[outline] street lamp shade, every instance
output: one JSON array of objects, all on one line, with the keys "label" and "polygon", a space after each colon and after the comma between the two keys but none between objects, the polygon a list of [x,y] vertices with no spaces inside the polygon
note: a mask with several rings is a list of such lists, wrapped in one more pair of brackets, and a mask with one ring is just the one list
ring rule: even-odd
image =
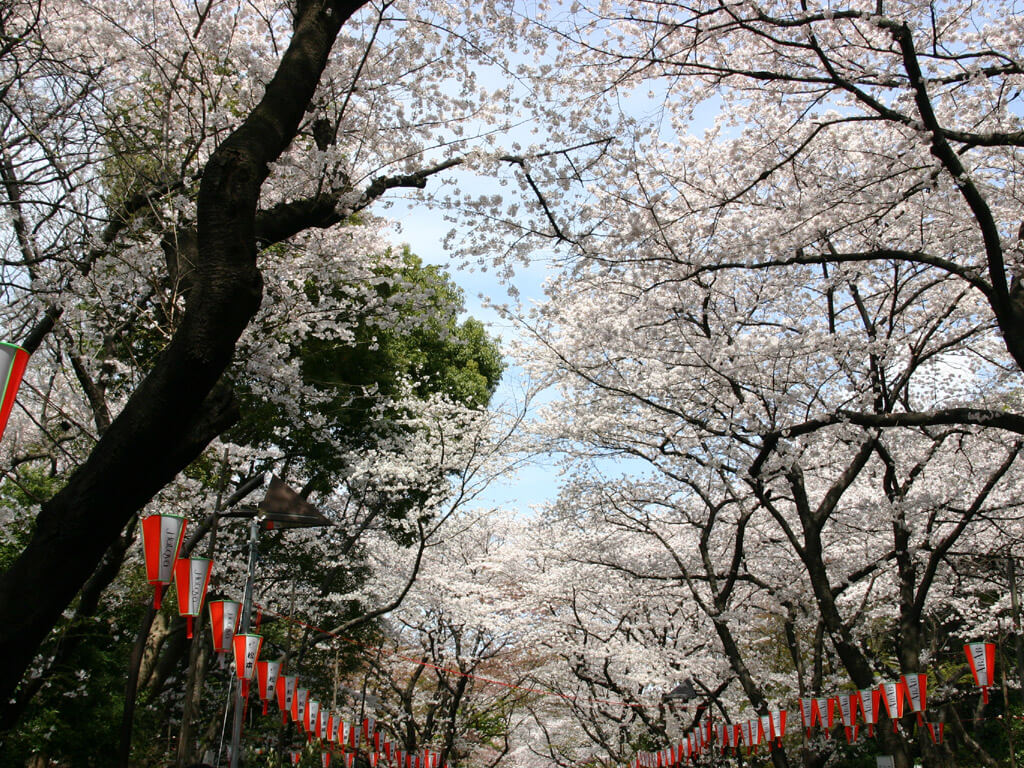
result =
[{"label": "street lamp shade", "polygon": [[329,526],[332,522],[278,477],[273,475],[264,499],[258,505],[259,514],[267,530],[275,529]]},{"label": "street lamp shade", "polygon": [[669,692],[664,697],[664,701],[669,704],[678,704],[684,707],[691,701],[698,696],[691,680],[688,678],[677,685]]}]

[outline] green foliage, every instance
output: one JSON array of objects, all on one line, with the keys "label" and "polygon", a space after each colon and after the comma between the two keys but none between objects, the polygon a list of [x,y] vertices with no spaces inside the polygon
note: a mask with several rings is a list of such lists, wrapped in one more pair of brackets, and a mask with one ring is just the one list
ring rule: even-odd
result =
[{"label": "green foliage", "polygon": [[15,480],[8,478],[0,485],[0,506],[9,506],[19,508],[27,508],[49,498],[61,488],[65,481],[63,476],[53,474],[48,467],[41,463],[30,463],[20,465],[16,471]]},{"label": "green foliage", "polygon": [[[307,476],[319,479],[318,487],[325,490],[345,468],[345,452],[367,447],[395,430],[396,412],[383,404],[400,395],[407,381],[412,381],[414,394],[423,398],[442,393],[467,406],[477,408],[487,405],[503,371],[499,349],[478,320],[458,321],[464,308],[462,292],[438,266],[424,265],[418,257],[405,250],[399,271],[381,267],[376,272],[383,279],[377,289],[379,296],[405,320],[397,328],[380,326],[371,315],[358,318],[352,343],[309,336],[291,343],[291,354],[301,359],[302,381],[329,397],[326,402],[310,405],[304,413],[327,419],[324,426],[313,426],[317,419],[291,417],[280,406],[254,394],[244,381],[236,382],[242,406],[242,422],[228,435],[234,441],[255,446],[278,445]],[[317,303],[319,286],[307,286],[311,300]]]},{"label": "green foliage", "polygon": [[509,732],[509,717],[511,704],[483,709],[469,706],[463,714],[467,730],[471,730],[477,738],[493,746],[497,746],[496,741],[506,736]]},{"label": "green foliage", "polygon": [[44,463],[26,463],[21,465],[0,483],[0,509],[9,510],[4,522],[3,534],[0,538],[0,570],[6,569],[21,552],[31,536],[36,508],[39,503],[51,497],[62,485],[64,480],[61,476],[53,474]]},{"label": "green foliage", "polygon": [[126,628],[138,624],[140,611],[131,605],[78,621],[62,630],[62,641],[80,640],[62,666],[54,670],[30,704],[17,729],[6,735],[0,755],[0,768],[22,768],[33,755],[56,759],[63,765],[71,768],[109,765],[117,749],[125,683],[126,666],[133,638]]},{"label": "green foliage", "polygon": [[[399,396],[411,380],[413,395],[424,398],[442,393],[471,408],[485,407],[503,371],[498,347],[478,321],[458,319],[463,310],[462,293],[440,268],[425,265],[406,251],[399,270],[380,269],[379,297],[398,312],[400,331],[376,322],[370,309],[361,311],[353,343],[341,344],[321,338],[295,339],[289,353],[300,359],[303,380],[327,396],[326,402],[309,405],[298,420],[255,394],[255,382],[234,381],[243,417],[228,438],[252,446],[282,448],[296,471],[318,479],[320,488],[330,488],[344,472],[346,451],[367,447],[402,430],[396,425],[403,414],[381,404]],[[52,669],[14,731],[5,736],[0,754],[0,768],[23,766],[34,756],[69,766],[108,765],[117,751],[127,665],[135,634],[151,594],[142,572],[130,567],[119,574],[119,600],[101,606],[96,615],[64,623],[42,649],[46,659],[60,642],[75,637],[74,649],[59,668]],[[8,510],[0,546],[0,568],[19,554],[30,533],[35,509],[63,485],[63,478],[51,476],[48,463],[25,463],[0,484],[0,507]],[[282,563],[324,594],[349,592],[368,578],[357,547],[341,565],[328,569],[294,538],[273,531],[261,539],[261,556],[268,569]],[[181,693],[172,684],[160,690],[141,690],[135,718],[132,758],[142,766],[163,760],[167,722],[176,722]],[[359,652],[353,648],[334,654],[303,653],[301,661],[305,683],[329,691],[336,666],[343,678],[360,664]],[[117,349],[108,350],[121,360],[146,367],[163,346],[165,335],[151,324],[138,323],[119,339]],[[410,489],[401,497],[362,501],[379,504],[393,520],[420,513],[431,486],[444,478],[425,478],[424,490]],[[187,477],[214,489],[223,473],[218,451],[205,453],[184,471]],[[268,651],[274,655],[301,644],[300,633],[282,622],[263,625]],[[271,719],[259,717],[250,724],[254,742],[271,748],[277,745],[277,729]],[[355,601],[336,607],[320,619],[332,625],[357,616],[362,609]],[[244,547],[245,531],[239,526],[221,530],[221,548],[239,551]],[[206,688],[224,691],[227,673],[219,669],[210,672]],[[206,700],[195,722],[211,722],[219,717]],[[354,635],[370,642],[378,628],[370,624]],[[480,721],[481,732],[498,734],[500,722]],[[121,195],[130,193],[131,171],[124,172]],[[185,673],[180,667],[170,677],[183,682]],[[169,642],[161,652],[161,659],[172,653]],[[173,611],[172,599],[165,599],[165,611]],[[324,427],[311,426],[323,415]],[[181,665],[188,656],[170,661]]]}]

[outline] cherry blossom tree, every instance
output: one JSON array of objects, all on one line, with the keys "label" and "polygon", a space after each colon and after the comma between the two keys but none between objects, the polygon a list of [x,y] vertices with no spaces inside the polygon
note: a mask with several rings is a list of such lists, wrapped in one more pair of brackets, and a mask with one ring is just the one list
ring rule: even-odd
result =
[{"label": "cherry blossom tree", "polygon": [[[509,221],[525,249],[555,243],[562,267],[544,305],[524,318],[522,358],[540,380],[560,388],[561,399],[538,430],[541,440],[566,455],[575,474],[556,509],[582,521],[595,511],[624,533],[624,558],[660,545],[664,563],[632,565],[587,548],[588,557],[647,582],[676,581],[709,619],[729,668],[714,683],[732,676],[757,711],[783,671],[790,691],[820,691],[840,683],[863,688],[900,673],[922,671],[986,627],[976,589],[962,590],[963,557],[1005,557],[1019,538],[1019,321],[1015,319],[1020,266],[1018,31],[1003,24],[1009,7],[872,3],[851,6],[705,3],[683,8],[640,2],[553,12],[530,26],[556,63],[532,71],[552,104],[544,117],[575,138],[576,153],[533,157],[526,199],[540,190],[529,228]],[[790,661],[777,670],[758,655],[745,605],[772,617]],[[883,745],[904,766],[917,746],[896,737]],[[636,467],[638,478],[621,477],[621,464]],[[880,653],[878,632],[893,640]]]},{"label": "cherry blossom tree", "polygon": [[[343,345],[360,322],[352,307],[370,308],[383,327],[405,322],[380,287],[401,254],[376,262],[369,255],[390,252],[380,221],[367,208],[393,188],[421,188],[465,152],[477,134],[458,137],[464,117],[487,122],[473,62],[485,53],[473,40],[487,13],[463,15],[451,7],[355,3],[234,3],[174,4],[127,12],[121,3],[14,3],[4,9],[3,96],[5,223],[5,327],[33,352],[33,376],[23,403],[31,424],[18,414],[8,449],[13,466],[51,454],[54,483],[40,496],[41,508],[20,554],[8,563],[0,585],[0,643],[7,659],[0,687],[7,701],[51,626],[112,549],[132,539],[124,525],[239,417],[234,389],[241,381],[281,403],[318,402],[324,394],[296,377],[298,360],[285,355],[294,338],[308,334]],[[322,281],[345,289],[319,295],[310,288]],[[391,293],[412,295],[408,285]],[[27,588],[40,599],[23,600]]]},{"label": "cherry blossom tree", "polygon": [[513,523],[495,516],[492,509],[453,517],[447,531],[426,550],[419,578],[401,608],[390,615],[383,624],[379,643],[364,654],[365,685],[379,695],[378,722],[397,748],[414,755],[426,748],[437,753],[441,762],[454,766],[464,764],[495,766],[504,760],[512,744],[513,719],[518,702],[528,695],[518,689],[526,674],[519,664],[526,657],[520,645],[522,617],[517,609],[518,590],[505,560]]}]

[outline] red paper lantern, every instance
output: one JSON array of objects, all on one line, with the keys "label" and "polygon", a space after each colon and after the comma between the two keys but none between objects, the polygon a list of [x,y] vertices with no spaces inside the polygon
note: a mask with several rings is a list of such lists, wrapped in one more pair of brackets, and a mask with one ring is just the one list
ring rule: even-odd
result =
[{"label": "red paper lantern", "polygon": [[898,724],[899,720],[903,715],[904,692],[902,682],[894,683],[880,683],[879,688],[881,693],[880,700],[884,706],[888,715],[892,722],[894,733],[898,731]]},{"label": "red paper lantern", "polygon": [[331,753],[328,751],[322,751],[321,756],[322,768],[329,768],[331,760]]},{"label": "red paper lantern", "polygon": [[232,648],[232,642],[234,635],[237,630],[240,617],[241,604],[235,601],[227,600],[214,600],[209,602],[211,622],[211,628],[214,650],[218,653],[228,653]]},{"label": "red paper lantern", "polygon": [[206,558],[190,558],[188,559],[178,559],[175,564],[174,574],[177,594],[179,615],[187,617],[187,638],[191,639],[193,635],[193,618],[200,614],[213,566],[213,561]]},{"label": "red paper lantern", "polygon": [[293,700],[291,712],[293,721],[302,726],[305,721],[305,713],[308,700],[309,689],[297,688]]},{"label": "red paper lantern", "polygon": [[923,717],[922,713],[927,709],[926,705],[927,695],[927,676],[924,672],[919,674],[905,675],[901,677],[904,693],[909,704],[910,710],[917,714],[917,718],[919,725],[924,725]]},{"label": "red paper lantern", "polygon": [[814,699],[813,709],[817,714],[816,721],[812,720],[812,724],[815,722],[824,730],[826,739],[831,739],[831,731],[835,724],[836,709],[838,708],[838,703],[835,697],[824,697]]},{"label": "red paper lantern", "polygon": [[777,746],[781,747],[785,732],[787,714],[787,710],[775,710],[770,712],[771,738],[775,739]]},{"label": "red paper lantern", "polygon": [[294,675],[279,675],[276,685],[279,709],[282,713],[282,721],[285,725],[288,721],[288,717],[293,705],[298,678]]},{"label": "red paper lantern", "polygon": [[818,712],[816,700],[812,698],[802,698],[798,701],[801,717],[802,726],[805,732],[805,738],[809,739],[811,736],[811,732],[814,722],[820,722],[820,712]]},{"label": "red paper lantern", "polygon": [[874,689],[863,689],[859,692],[860,696],[861,706],[865,721],[868,725],[868,737],[874,736],[874,726],[878,721],[880,710],[880,691],[875,687]]},{"label": "red paper lantern", "polygon": [[275,692],[281,663],[280,661],[257,661],[256,672],[259,690],[259,696],[263,704],[263,714],[267,714],[268,702]]},{"label": "red paper lantern", "polygon": [[856,723],[860,692],[853,692],[851,693],[841,693],[835,697],[837,702],[842,722],[845,726],[852,726]]},{"label": "red paper lantern", "polygon": [[254,674],[263,639],[261,635],[245,633],[238,633],[233,636],[233,644],[236,674],[241,681],[243,701],[248,699],[248,684]]},{"label": "red paper lantern", "polygon": [[148,581],[154,588],[154,609],[160,610],[162,588],[170,584],[173,576],[174,567],[183,539],[187,519],[181,516],[168,514],[153,514],[142,520],[144,555]]},{"label": "red paper lantern", "polygon": [[982,689],[983,702],[987,704],[989,701],[988,688],[994,684],[995,644],[991,643],[971,643],[964,646],[975,684]]},{"label": "red paper lantern", "polygon": [[317,732],[319,717],[319,702],[314,699],[308,699],[306,707],[304,721],[304,728],[310,740],[311,739],[320,735]]},{"label": "red paper lantern", "polygon": [[21,347],[7,342],[0,342],[0,376],[3,382],[3,392],[0,401],[0,437],[2,437],[11,413],[22,378],[28,362],[29,353]]},{"label": "red paper lantern", "polygon": [[330,741],[328,728],[329,712],[321,706],[318,714],[317,725],[317,738],[323,741]]}]

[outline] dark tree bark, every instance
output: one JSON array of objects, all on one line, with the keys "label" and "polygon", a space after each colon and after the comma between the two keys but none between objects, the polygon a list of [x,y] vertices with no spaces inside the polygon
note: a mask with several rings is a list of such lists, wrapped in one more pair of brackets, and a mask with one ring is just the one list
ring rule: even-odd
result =
[{"label": "dark tree bark", "polygon": [[261,187],[268,174],[268,167],[289,145],[314,94],[332,46],[343,23],[364,3],[357,0],[298,1],[295,13],[295,33],[263,98],[241,125],[214,151],[203,172],[198,201],[198,261],[181,326],[96,447],[60,492],[43,505],[30,543],[0,580],[0,701],[10,699],[44,639],[133,515],[238,417],[230,390],[219,381],[231,361],[238,338],[254,316],[262,299],[262,280],[257,263],[255,219]]}]

